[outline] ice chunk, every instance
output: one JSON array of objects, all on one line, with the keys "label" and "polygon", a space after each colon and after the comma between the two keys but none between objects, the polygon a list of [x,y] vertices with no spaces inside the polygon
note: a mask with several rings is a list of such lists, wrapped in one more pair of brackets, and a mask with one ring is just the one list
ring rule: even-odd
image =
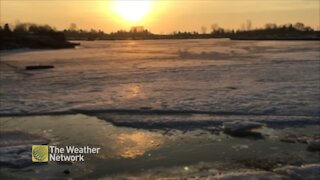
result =
[{"label": "ice chunk", "polygon": [[249,133],[253,133],[250,131],[254,129],[260,128],[265,125],[263,123],[247,121],[233,121],[231,122],[227,122],[223,123],[223,129],[225,133],[233,135],[237,135]]},{"label": "ice chunk", "polygon": [[280,175],[273,173],[269,172],[260,171],[256,172],[250,172],[232,173],[224,175],[215,176],[211,179],[214,180],[249,180],[247,179],[256,180],[282,180],[287,179],[287,178],[281,175]]},{"label": "ice chunk", "polygon": [[40,136],[20,131],[2,131],[0,134],[1,134],[0,139],[0,152],[1,156],[0,161],[0,166],[2,167],[19,168],[23,168],[32,165],[31,156],[31,149],[32,145],[48,144],[49,140]]},{"label": "ice chunk", "polygon": [[305,179],[314,180],[319,179],[320,175],[320,164],[309,164],[311,165],[307,165],[300,167],[288,166],[280,168],[275,169],[274,171],[275,173],[290,177],[290,179]]}]

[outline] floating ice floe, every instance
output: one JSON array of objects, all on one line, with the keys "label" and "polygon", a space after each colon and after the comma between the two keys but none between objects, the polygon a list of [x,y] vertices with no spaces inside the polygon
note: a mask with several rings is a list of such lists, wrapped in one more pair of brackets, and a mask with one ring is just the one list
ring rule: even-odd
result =
[{"label": "floating ice floe", "polygon": [[320,164],[309,164],[311,165],[300,166],[302,167],[289,166],[278,168],[273,171],[276,173],[285,176],[291,179],[304,179],[315,180],[319,179],[320,175]]},{"label": "floating ice floe", "polygon": [[248,172],[230,173],[228,174],[215,176],[209,179],[216,180],[282,180],[287,179],[287,178],[281,175],[270,172],[260,171],[256,172]]},{"label": "floating ice floe", "polygon": [[233,121],[231,122],[227,122],[223,123],[223,131],[228,134],[237,136],[237,135],[241,136],[242,135],[251,135],[255,134],[256,135],[261,134],[259,133],[253,132],[252,130],[260,128],[264,126],[265,124],[257,122],[245,121]]},{"label": "floating ice floe", "polygon": [[312,136],[308,135],[300,135],[290,134],[281,138],[280,141],[287,143],[297,143],[308,144],[307,150],[312,151],[320,151],[320,136],[316,135]]},{"label": "floating ice floe", "polygon": [[[316,140],[314,141],[310,141],[308,146],[308,150],[311,151],[320,151],[320,140]],[[320,170],[319,172],[319,177],[320,175]]]},{"label": "floating ice floe", "polygon": [[32,165],[31,156],[31,148],[33,144],[37,144],[39,145],[44,144],[48,144],[49,140],[38,135],[28,133],[20,131],[2,131],[0,134],[1,134],[0,143],[0,152],[1,156],[0,161],[0,167],[21,168],[23,168]]},{"label": "floating ice floe", "polygon": [[51,69],[55,67],[52,65],[34,65],[32,66],[27,66],[26,65],[25,70],[38,70],[47,69]]}]

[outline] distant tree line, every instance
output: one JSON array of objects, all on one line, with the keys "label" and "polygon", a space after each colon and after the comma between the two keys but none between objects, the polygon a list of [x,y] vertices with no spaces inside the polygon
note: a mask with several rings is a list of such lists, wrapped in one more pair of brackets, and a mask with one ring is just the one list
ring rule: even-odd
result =
[{"label": "distant tree line", "polygon": [[72,23],[69,28],[62,31],[58,31],[54,28],[48,25],[39,25],[31,23],[19,23],[12,27],[5,23],[4,26],[0,26],[0,40],[1,42],[0,49],[7,49],[24,47],[37,48],[67,48],[74,47],[75,44],[67,42],[67,40],[120,40],[137,39],[135,40],[144,39],[196,39],[219,38],[226,38],[242,40],[295,40],[299,39],[304,40],[320,40],[320,30],[317,31],[312,28],[301,23],[300,22],[293,24],[278,25],[273,23],[268,23],[262,28],[252,28],[252,22],[248,20],[241,25],[240,29],[235,30],[233,29],[225,29],[216,24],[211,25],[211,30],[208,34],[208,28],[202,25],[200,33],[195,31],[189,32],[176,31],[170,34],[154,34],[140,26],[132,27],[129,31],[121,30],[115,32],[107,33],[101,30],[96,30],[92,29],[88,31],[77,28],[76,24]]},{"label": "distant tree line", "polygon": [[309,26],[306,26],[302,23],[299,22],[294,24],[277,25],[273,23],[270,23],[266,24],[264,28],[249,29],[239,30],[235,32],[235,33],[230,36],[231,39],[244,39],[269,40],[283,40],[299,40],[297,39],[306,40],[320,40],[320,32],[313,29]]},{"label": "distant tree line", "polygon": [[70,40],[107,40],[136,39],[152,39],[154,38],[154,34],[150,33],[149,31],[145,29],[141,26],[131,27],[130,31],[120,30],[113,32],[109,34],[106,33],[101,30],[96,30],[92,29],[88,31],[81,29],[78,30],[76,25],[73,22],[68,29],[63,30],[64,33],[66,37]]},{"label": "distant tree line", "polygon": [[63,33],[61,32],[59,32],[50,26],[48,25],[39,25],[31,23],[20,23],[16,25],[11,29],[9,25],[7,24],[5,24],[3,28],[0,25],[0,33],[1,37],[5,37],[3,36],[10,37],[31,35],[38,36],[51,36],[57,39],[61,40],[65,40],[65,37]]},{"label": "distant tree line", "polygon": [[114,32],[108,34],[100,30],[97,31],[95,30],[86,31],[81,29],[79,30],[77,29],[75,24],[71,24],[69,29],[63,31],[67,38],[67,39],[88,40],[110,40],[133,39],[195,39],[218,38],[243,39],[276,39],[305,39],[307,40],[320,39],[319,31],[317,31],[308,26],[306,26],[302,23],[289,24],[283,25],[279,25],[272,23],[268,23],[262,28],[253,28],[252,22],[248,20],[241,25],[240,29],[225,29],[216,24],[211,25],[211,30],[208,34],[208,30],[206,26],[202,26],[200,33],[196,31],[191,32],[183,31],[175,31],[170,34],[156,34],[152,33],[148,30],[143,28],[142,26],[132,27],[129,31],[121,30]]},{"label": "distant tree line", "polygon": [[75,23],[71,23],[69,29],[64,29],[63,32],[66,37],[70,40],[90,40],[101,39],[105,39],[107,34],[100,30],[96,30],[92,29],[89,31],[81,29],[78,30],[76,25]]},{"label": "distant tree line", "polygon": [[56,48],[54,49],[63,48],[69,48],[74,47],[74,44],[66,41],[66,37],[64,33],[60,32],[48,25],[39,25],[31,23],[19,23],[12,28],[7,24],[0,26],[0,40],[1,42],[0,49],[28,48]]}]

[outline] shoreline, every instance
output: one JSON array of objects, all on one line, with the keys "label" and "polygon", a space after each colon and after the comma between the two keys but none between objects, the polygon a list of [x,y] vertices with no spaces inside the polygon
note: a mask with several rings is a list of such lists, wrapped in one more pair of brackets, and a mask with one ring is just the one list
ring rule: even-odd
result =
[{"label": "shoreline", "polygon": [[224,37],[220,37],[218,38],[184,38],[186,39],[180,38],[170,38],[166,39],[166,38],[161,39],[157,38],[143,39],[97,39],[93,40],[83,39],[76,39],[72,38],[67,40],[72,41],[112,41],[125,41],[129,40],[133,41],[138,40],[136,41],[153,40],[211,40],[211,39],[215,40],[226,39],[234,41],[246,41],[244,40],[253,41],[320,41],[320,38],[295,38],[297,39],[287,38],[289,39],[281,38],[236,38]]},{"label": "shoreline", "polygon": [[9,55],[16,54],[29,52],[38,51],[38,49],[22,48],[18,48],[14,49],[10,49],[4,50],[0,50],[0,56],[4,56]]},{"label": "shoreline", "polygon": [[[36,117],[47,116],[58,116],[75,115],[80,114],[99,118],[120,127],[139,128],[150,130],[155,129],[162,129],[166,128],[173,129],[206,129],[208,126],[213,127],[220,127],[224,122],[241,121],[246,121],[263,123],[268,126],[274,128],[291,127],[305,125],[320,125],[320,115],[296,115],[274,114],[260,114],[228,112],[218,112],[196,111],[188,110],[190,111],[164,110],[118,109],[106,109],[104,110],[76,110],[52,112],[19,113],[7,114],[0,114],[0,118]],[[161,119],[167,119],[164,121]]]}]

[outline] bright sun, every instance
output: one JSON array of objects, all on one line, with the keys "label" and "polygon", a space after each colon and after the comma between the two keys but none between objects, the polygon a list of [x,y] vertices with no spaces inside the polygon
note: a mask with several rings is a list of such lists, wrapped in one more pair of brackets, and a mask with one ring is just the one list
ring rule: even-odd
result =
[{"label": "bright sun", "polygon": [[114,5],[114,9],[116,12],[118,14],[127,21],[132,22],[136,22],[142,20],[149,11],[150,11],[151,7],[151,0],[117,0]]}]

